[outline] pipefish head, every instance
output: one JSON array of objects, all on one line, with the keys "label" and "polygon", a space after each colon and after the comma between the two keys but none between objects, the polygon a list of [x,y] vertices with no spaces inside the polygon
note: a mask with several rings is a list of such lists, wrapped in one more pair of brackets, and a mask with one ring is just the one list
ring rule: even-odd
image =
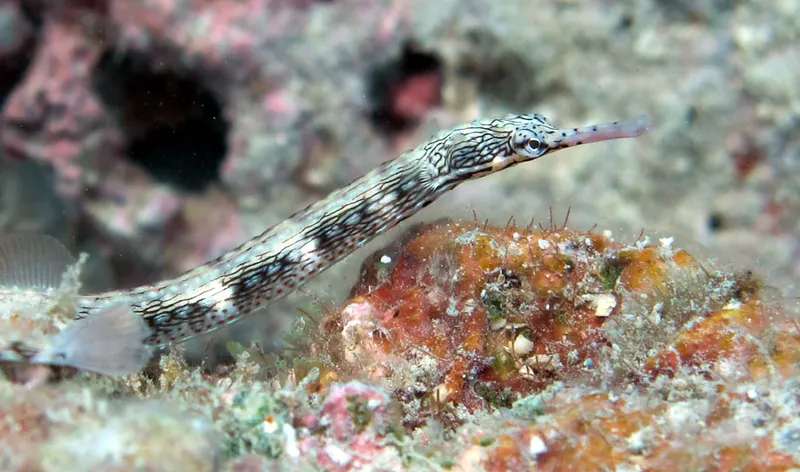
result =
[{"label": "pipefish head", "polygon": [[644,133],[651,127],[651,123],[644,114],[632,119],[576,128],[558,128],[542,115],[536,114],[526,115],[510,115],[505,118],[474,122],[455,129],[447,135],[445,139],[441,175],[445,181],[456,183],[460,181],[481,177],[520,163],[535,160],[547,154],[566,148],[589,143],[616,139],[637,137]]}]

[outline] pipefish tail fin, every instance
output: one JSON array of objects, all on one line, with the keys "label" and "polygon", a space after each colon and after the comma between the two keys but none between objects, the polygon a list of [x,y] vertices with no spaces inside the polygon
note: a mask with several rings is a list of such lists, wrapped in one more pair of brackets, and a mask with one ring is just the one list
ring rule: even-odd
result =
[{"label": "pipefish tail fin", "polygon": [[78,262],[58,240],[49,235],[33,233],[0,234],[0,288],[12,288],[42,290],[60,287],[65,270]]},{"label": "pipefish tail fin", "polygon": [[143,369],[151,357],[151,352],[145,341],[151,332],[143,319],[137,315],[124,303],[118,303],[101,309],[95,313],[73,322],[60,332],[52,337],[47,347],[31,358],[31,362],[36,363],[67,366],[111,376],[118,376],[136,372]]}]

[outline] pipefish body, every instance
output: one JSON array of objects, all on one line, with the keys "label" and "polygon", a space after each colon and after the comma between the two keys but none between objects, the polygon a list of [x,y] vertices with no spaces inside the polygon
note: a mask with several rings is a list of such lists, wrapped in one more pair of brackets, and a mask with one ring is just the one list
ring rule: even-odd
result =
[{"label": "pipefish body", "polygon": [[652,125],[644,115],[629,120],[585,127],[559,129],[538,113],[474,121],[437,134],[417,147],[389,161],[239,246],[204,264],[171,279],[135,288],[78,296],[76,318],[86,319],[122,304],[144,321],[149,331],[143,343],[153,347],[182,342],[239,320],[296,289],[381,234],[397,225],[465,181],[482,177],[569,147],[595,142],[641,136]]}]

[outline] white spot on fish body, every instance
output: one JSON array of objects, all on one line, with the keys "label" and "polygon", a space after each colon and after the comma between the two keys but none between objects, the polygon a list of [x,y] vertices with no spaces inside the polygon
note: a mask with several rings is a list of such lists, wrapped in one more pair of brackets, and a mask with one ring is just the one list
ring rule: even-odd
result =
[{"label": "white spot on fish body", "polygon": [[314,251],[316,251],[318,246],[316,239],[310,239],[300,248],[300,252],[303,258],[305,258],[309,256],[313,256]]},{"label": "white spot on fish body", "polygon": [[397,196],[395,192],[388,192],[381,198],[380,203],[381,205],[386,206],[387,206],[393,203],[397,200]]},{"label": "white spot on fish body", "polygon": [[352,213],[345,219],[344,224],[348,226],[353,226],[357,224],[361,221],[362,218],[361,213],[356,211]]}]

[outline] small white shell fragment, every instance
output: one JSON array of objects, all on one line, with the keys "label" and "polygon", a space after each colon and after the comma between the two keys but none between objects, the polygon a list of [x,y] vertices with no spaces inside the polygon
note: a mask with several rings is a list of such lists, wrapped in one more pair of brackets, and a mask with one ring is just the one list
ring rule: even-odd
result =
[{"label": "small white shell fragment", "polygon": [[388,264],[392,262],[392,260],[390,256],[386,255],[382,255],[380,259],[380,262],[384,264]]},{"label": "small white shell fragment", "polygon": [[595,309],[595,316],[600,317],[609,317],[617,305],[616,297],[612,294],[599,294],[594,296],[592,300],[592,305]]},{"label": "small white shell fragment", "polygon": [[674,237],[667,237],[665,238],[660,238],[659,241],[660,243],[663,248],[667,248],[671,247],[674,241]]},{"label": "small white shell fragment", "polygon": [[742,302],[734,298],[729,301],[723,308],[725,310],[735,310],[739,309],[743,306]]},{"label": "small white shell fragment", "polygon": [[548,354],[541,354],[532,357],[529,359],[528,364],[533,366],[542,367],[546,366],[550,369],[553,369],[559,362],[559,358],[558,354],[546,355]]},{"label": "small white shell fragment", "polygon": [[530,380],[534,380],[536,379],[536,375],[534,371],[531,367],[527,365],[523,365],[518,369],[518,373],[521,378]]},{"label": "small white shell fragment", "polygon": [[664,307],[664,302],[659,302],[654,305],[649,315],[650,321],[655,325],[661,324],[662,320],[662,315]]},{"label": "small white shell fragment", "polygon": [[519,334],[516,338],[513,344],[513,353],[518,356],[524,356],[532,352],[534,347],[534,343],[522,334]]},{"label": "small white shell fragment", "polygon": [[533,374],[533,369],[542,369],[550,371],[554,371],[561,365],[560,363],[559,354],[554,354],[550,355],[546,354],[538,354],[530,357],[525,360],[525,365],[519,371],[520,375],[529,374]]},{"label": "small white shell fragment", "polygon": [[284,423],[282,429],[284,434],[285,440],[285,447],[284,452],[288,457],[295,458],[299,458],[301,454],[298,444],[296,431],[291,425]]},{"label": "small white shell fragment", "polygon": [[444,384],[441,384],[433,389],[433,399],[440,403],[445,403],[448,397],[451,393],[450,389]]},{"label": "small white shell fragment", "polygon": [[479,446],[471,446],[462,453],[456,468],[453,470],[462,470],[466,471],[477,470],[481,470],[484,458],[484,448]]},{"label": "small white shell fragment", "polygon": [[336,464],[343,467],[348,465],[352,461],[354,457],[336,444],[329,444],[324,447],[324,451],[331,460]]},{"label": "small white shell fragment", "polygon": [[274,416],[270,415],[264,419],[262,426],[263,431],[267,434],[271,434],[277,431],[279,427],[279,425]]},{"label": "small white shell fragment", "polygon": [[544,250],[549,248],[551,245],[551,244],[548,240],[544,239],[539,239],[538,241],[538,245],[540,249]]},{"label": "small white shell fragment", "polygon": [[499,317],[491,320],[490,326],[490,330],[493,331],[497,331],[504,328],[507,324],[507,320],[504,318]]},{"label": "small white shell fragment", "polygon": [[542,439],[539,435],[533,435],[530,440],[528,450],[528,454],[532,456],[537,456],[547,451],[548,449],[546,445]]}]

